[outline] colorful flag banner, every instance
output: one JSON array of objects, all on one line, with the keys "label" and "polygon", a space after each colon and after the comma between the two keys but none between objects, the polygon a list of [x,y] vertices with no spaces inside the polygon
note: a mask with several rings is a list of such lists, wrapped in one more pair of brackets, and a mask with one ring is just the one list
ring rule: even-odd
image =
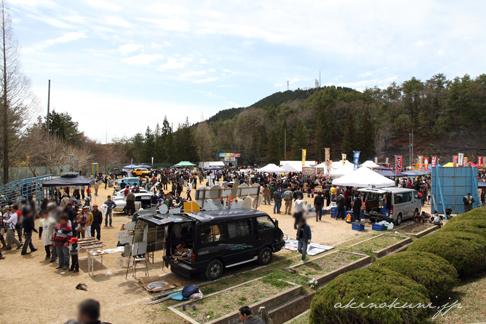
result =
[{"label": "colorful flag banner", "polygon": [[458,166],[462,167],[464,164],[464,153],[458,153]]},{"label": "colorful flag banner", "polygon": [[402,171],[402,156],[395,156],[395,173],[401,173]]},{"label": "colorful flag banner", "polygon": [[345,160],[346,162],[347,155],[344,153],[342,153],[342,161],[344,166]]},{"label": "colorful flag banner", "polygon": [[458,164],[458,157],[459,156],[455,155],[453,157],[453,165],[455,168]]},{"label": "colorful flag banner", "polygon": [[302,166],[305,166],[306,156],[306,149],[303,149],[302,152]]},{"label": "colorful flag banner", "polygon": [[437,165],[437,157],[436,156],[432,156],[432,167],[436,167]]},{"label": "colorful flag banner", "polygon": [[358,168],[360,153],[360,151],[354,151],[354,159],[353,157],[354,163],[354,170],[357,170]]}]

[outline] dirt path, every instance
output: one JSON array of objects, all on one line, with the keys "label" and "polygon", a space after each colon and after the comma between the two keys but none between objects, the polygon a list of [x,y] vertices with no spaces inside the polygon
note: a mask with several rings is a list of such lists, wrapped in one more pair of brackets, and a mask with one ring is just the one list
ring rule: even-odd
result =
[{"label": "dirt path", "polygon": [[[102,319],[114,323],[181,323],[180,319],[167,312],[161,317],[156,313],[164,306],[144,306],[143,304],[150,300],[150,294],[144,290],[140,284],[129,275],[125,281],[126,269],[117,269],[114,264],[120,254],[112,254],[103,257],[103,266],[98,262],[95,267],[95,277],[90,277],[87,272],[87,258],[85,252],[80,252],[80,272],[76,274],[55,270],[57,264],[44,261],[45,255],[41,241],[34,234],[34,244],[38,251],[28,256],[20,256],[20,250],[5,251],[6,259],[0,261],[2,276],[0,287],[0,294],[3,298],[0,310],[0,323],[62,323],[75,316],[77,303],[87,298],[93,298],[101,302],[102,308]],[[309,219],[314,242],[331,245],[363,235],[367,232],[352,231],[350,225],[341,220],[336,221],[325,215],[320,223],[316,223],[314,219]],[[101,238],[106,248],[115,248],[117,241],[116,235],[122,224],[130,220],[121,214],[115,214],[112,227],[102,227]],[[273,206],[262,205],[259,209],[278,219],[280,228],[291,237],[296,235],[293,226],[293,218],[289,215],[273,215]],[[163,252],[156,252],[155,257],[155,264],[149,264],[150,275],[166,274],[168,276],[174,276],[161,262]],[[100,188],[98,197],[94,197],[93,201],[101,205],[113,190]],[[250,270],[257,265],[249,265],[242,267],[236,267],[231,273]],[[87,292],[74,289],[78,283],[84,283],[89,287]],[[197,283],[196,281],[181,280],[182,284]],[[310,202],[312,198],[305,198]]]}]

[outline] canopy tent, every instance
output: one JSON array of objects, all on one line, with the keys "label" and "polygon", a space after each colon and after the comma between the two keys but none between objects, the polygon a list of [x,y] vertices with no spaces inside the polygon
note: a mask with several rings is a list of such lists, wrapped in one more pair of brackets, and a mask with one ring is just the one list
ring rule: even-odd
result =
[{"label": "canopy tent", "polygon": [[346,160],[345,159],[344,164],[342,160],[340,160],[338,161],[332,162],[331,168],[333,169],[337,169],[342,167],[346,165],[350,165],[354,166],[355,165],[350,162]]},{"label": "canopy tent", "polygon": [[449,162],[444,165],[442,166],[445,167],[454,167],[454,166],[453,162]]},{"label": "canopy tent", "polygon": [[390,170],[393,168],[381,165],[379,165],[373,169],[376,171],[377,170]]},{"label": "canopy tent", "polygon": [[[280,161],[280,164],[278,165],[282,166],[286,164],[290,165],[293,169],[298,170],[295,172],[302,172],[302,161],[300,160],[296,160],[298,161]],[[310,167],[314,167],[316,164],[316,162],[314,161],[305,161],[305,166]],[[294,172],[296,171],[291,171]]]},{"label": "canopy tent", "polygon": [[42,187],[66,187],[83,186],[87,186],[94,185],[95,181],[92,179],[82,176],[78,175],[78,173],[72,172],[68,172],[61,174],[61,176],[52,180],[42,183]]},{"label": "canopy tent", "polygon": [[317,169],[324,169],[324,174],[328,174],[327,169],[326,162],[324,162],[322,163],[317,165],[316,168]]},{"label": "canopy tent", "polygon": [[374,162],[370,160],[368,160],[360,165],[362,166],[360,167],[367,167],[371,169],[374,169],[380,166]]},{"label": "canopy tent", "polygon": [[424,174],[422,173],[417,172],[419,171],[411,170],[407,170],[409,171],[402,172],[400,176],[403,177],[407,177],[420,176]]},{"label": "canopy tent", "polygon": [[183,167],[196,166],[196,165],[188,161],[183,161],[179,162],[180,163],[174,165],[173,167]]},{"label": "canopy tent", "polygon": [[302,172],[302,168],[299,169],[301,170],[298,170],[291,165],[289,164],[285,164],[280,167],[286,171],[284,172]]},{"label": "canopy tent", "polygon": [[124,168],[123,169],[131,170],[134,169],[141,167],[140,166],[132,164],[131,164],[127,166],[122,167]]},{"label": "canopy tent", "polygon": [[217,166],[210,166],[203,169],[205,170],[209,170],[210,171],[217,170],[221,170],[224,168]]},{"label": "canopy tent", "polygon": [[333,181],[333,185],[345,186],[349,186],[363,188],[378,188],[394,186],[395,182],[377,173],[366,167],[362,167],[351,173]]},{"label": "canopy tent", "polygon": [[401,174],[394,174],[396,173],[392,170],[383,170],[379,171],[375,171],[379,174],[386,177],[399,177],[403,175]]},{"label": "canopy tent", "polygon": [[142,164],[138,165],[138,168],[144,168],[151,169],[152,167],[152,166],[145,164]]},{"label": "canopy tent", "polygon": [[481,189],[486,189],[486,182],[479,180],[478,183],[478,188]]},{"label": "canopy tent", "polygon": [[285,169],[282,168],[274,164],[269,164],[263,167],[264,168],[257,169],[257,172],[268,173],[281,173],[286,172]]},{"label": "canopy tent", "polygon": [[349,164],[345,164],[345,165],[337,169],[333,169],[330,173],[331,177],[339,177],[347,175],[353,172],[354,170],[354,165],[350,163]]}]

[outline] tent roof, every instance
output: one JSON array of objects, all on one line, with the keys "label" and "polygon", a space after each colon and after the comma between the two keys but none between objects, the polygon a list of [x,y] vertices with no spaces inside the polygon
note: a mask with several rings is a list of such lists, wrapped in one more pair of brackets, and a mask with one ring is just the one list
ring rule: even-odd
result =
[{"label": "tent roof", "polygon": [[395,185],[394,181],[387,178],[373,171],[366,167],[362,167],[351,173],[333,181],[333,185],[348,186],[363,188],[370,188],[374,187],[378,188],[394,186]]},{"label": "tent roof", "polygon": [[453,167],[454,166],[453,162],[449,162],[444,165],[442,166],[445,167]]},{"label": "tent roof", "polygon": [[223,168],[219,166],[211,165],[213,166],[210,166],[203,169],[205,170],[222,170]]},{"label": "tent roof", "polygon": [[59,177],[49,181],[42,184],[43,187],[64,187],[83,186],[92,185],[96,182],[92,179],[81,176],[74,172],[65,172]]},{"label": "tent roof", "polygon": [[130,164],[131,165],[124,166],[123,169],[132,169],[139,168],[139,167],[138,165]]},{"label": "tent roof", "polygon": [[346,165],[353,165],[353,166],[355,165],[350,162],[346,160],[345,160],[344,164],[342,160],[340,160],[338,161],[332,162],[331,168],[333,169],[337,169],[342,167]]},{"label": "tent roof", "polygon": [[174,165],[174,167],[181,167],[192,166],[196,166],[196,165],[188,161],[183,161],[179,162],[180,163]]},{"label": "tent roof", "polygon": [[331,170],[330,175],[334,177],[337,177],[344,176],[353,172],[354,170],[354,165],[350,163],[345,163],[345,165],[339,168]]},{"label": "tent roof", "polygon": [[152,167],[152,166],[145,164],[141,164],[136,167],[141,168],[147,168],[151,169]]},{"label": "tent roof", "polygon": [[[280,161],[280,166],[287,164],[291,166],[298,172],[302,172],[302,161],[300,160],[294,161],[291,160],[287,161]],[[305,166],[309,167],[313,167],[316,165],[315,162],[316,161],[306,161],[305,164]]]},{"label": "tent roof", "polygon": [[478,188],[482,189],[486,188],[486,182],[479,180],[478,183]]},{"label": "tent roof", "polygon": [[373,169],[379,167],[379,165],[374,162],[370,160],[368,160],[360,165],[363,167],[363,166],[366,167]]},{"label": "tent roof", "polygon": [[281,168],[285,170],[287,172],[302,172],[302,169],[298,170],[291,165],[286,163],[287,164],[282,165]]},{"label": "tent roof", "polygon": [[396,177],[394,176],[399,177],[403,175],[399,174],[394,174],[396,173],[392,170],[382,170],[378,171],[375,171],[379,174],[386,177]]},{"label": "tent roof", "polygon": [[272,173],[286,172],[285,169],[282,168],[274,164],[269,164],[263,167],[264,168],[257,169],[257,172],[261,172]]},{"label": "tent roof", "polygon": [[409,171],[402,172],[400,176],[402,177],[419,176],[423,175],[423,173],[419,173],[418,171],[411,170],[407,170]]}]

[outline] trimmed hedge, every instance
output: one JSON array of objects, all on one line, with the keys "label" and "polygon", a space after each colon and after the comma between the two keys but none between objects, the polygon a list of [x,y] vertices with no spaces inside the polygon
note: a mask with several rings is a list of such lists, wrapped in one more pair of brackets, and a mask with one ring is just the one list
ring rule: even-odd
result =
[{"label": "trimmed hedge", "polygon": [[459,219],[459,221],[452,222],[456,217],[447,222],[446,224],[440,231],[444,232],[448,232],[455,231],[472,233],[483,236],[486,239],[486,220]]},{"label": "trimmed hedge", "polygon": [[407,251],[428,252],[437,255],[447,260],[457,271],[460,277],[467,277],[479,275],[486,270],[486,238],[476,234],[466,232],[450,231],[440,231],[423,237],[411,244]]},{"label": "trimmed hedge", "polygon": [[[342,323],[381,323],[385,324],[402,323],[422,323],[428,314],[428,310],[419,307],[413,308],[403,307],[405,308],[387,307],[382,304],[392,305],[396,299],[399,304],[393,304],[399,307],[407,303],[413,305],[421,304],[426,305],[430,302],[426,288],[401,274],[387,269],[378,269],[366,268],[347,272],[337,277],[326,286],[317,292],[312,301],[309,319],[309,324]],[[366,307],[372,303],[375,307],[340,308],[348,305],[356,307],[362,303]],[[378,308],[381,304],[382,308]]]},{"label": "trimmed hedge", "polygon": [[407,277],[424,286],[429,291],[429,297],[433,300],[437,297],[441,299],[448,296],[447,295],[458,282],[458,275],[456,270],[448,261],[441,257],[430,253],[424,252],[406,251],[390,255],[375,262],[370,268],[375,269],[381,269],[385,268],[396,272]]}]

